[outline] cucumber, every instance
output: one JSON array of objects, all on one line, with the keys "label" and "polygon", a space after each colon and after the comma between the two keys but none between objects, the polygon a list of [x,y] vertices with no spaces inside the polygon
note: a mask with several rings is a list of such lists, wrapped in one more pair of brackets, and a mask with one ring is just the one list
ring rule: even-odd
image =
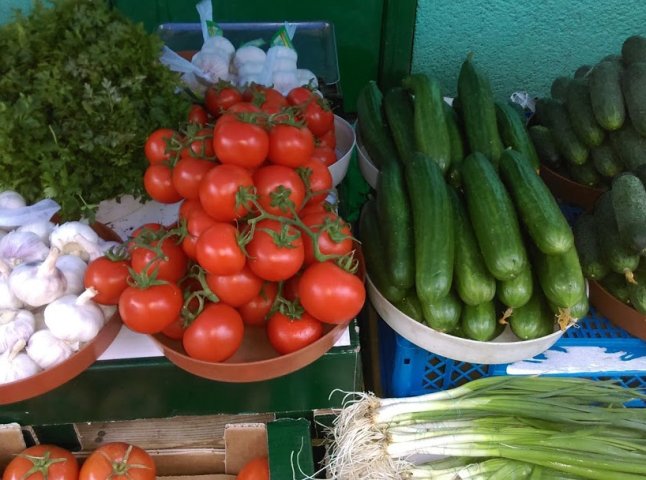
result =
[{"label": "cucumber", "polygon": [[553,81],[551,85],[550,94],[553,99],[561,101],[565,101],[568,83],[572,80],[568,77],[564,76],[557,76]]},{"label": "cucumber", "polygon": [[643,314],[646,314],[646,284],[631,284],[628,286],[629,298],[630,303],[634,309]]},{"label": "cucumber", "polygon": [[612,179],[611,197],[617,225],[620,237],[624,244],[632,250],[641,254],[646,253],[646,190],[643,184],[639,178],[631,173],[626,172]]},{"label": "cucumber", "polygon": [[514,309],[508,320],[508,322],[513,333],[522,340],[529,340],[539,338],[550,334],[554,332],[554,327],[555,319],[554,315],[548,306],[544,296],[541,290],[537,288],[534,291],[529,300],[522,306]]},{"label": "cucumber", "polygon": [[581,79],[585,77],[591,69],[593,67],[589,65],[582,65],[575,70],[574,75],[573,74],[574,79]]},{"label": "cucumber", "polygon": [[634,171],[641,165],[646,163],[646,138],[642,137],[635,129],[629,121],[626,121],[621,129],[611,132],[609,136],[610,142],[612,147],[626,169],[632,171]]},{"label": "cucumber", "polygon": [[465,146],[462,132],[458,120],[458,115],[451,106],[444,102],[443,105],[446,123],[449,136],[450,148],[450,165],[447,178],[450,184],[456,187],[461,186],[460,171],[460,167],[465,155]]},{"label": "cucumber", "polygon": [[623,42],[621,51],[623,60],[628,65],[639,62],[646,62],[646,38],[640,35],[634,35],[629,37]]},{"label": "cucumber", "polygon": [[533,294],[534,284],[532,270],[528,267],[513,279],[502,282],[497,282],[496,296],[501,303],[507,307],[513,309],[520,307],[527,303]]},{"label": "cucumber", "polygon": [[397,154],[383,111],[383,96],[375,81],[371,80],[360,90],[357,99],[357,104],[358,126],[363,144],[372,160],[377,168],[381,169],[384,165],[397,159]]},{"label": "cucumber", "polygon": [[573,129],[580,140],[589,147],[596,147],[602,144],[605,137],[605,132],[601,126],[596,121],[592,107],[587,79],[575,79],[569,83],[567,91],[565,104],[571,123]]},{"label": "cucumber", "polygon": [[376,188],[377,212],[381,229],[381,236],[384,247],[386,266],[391,282],[402,289],[408,289],[414,285],[415,277],[415,271],[413,237],[413,228],[408,195],[404,179],[403,168],[398,162],[387,162],[382,168],[378,176]]},{"label": "cucumber", "polygon": [[642,164],[632,172],[641,180],[642,184],[646,186],[646,164]]},{"label": "cucumber", "polygon": [[444,102],[439,82],[435,79],[424,74],[419,73],[406,76],[401,83],[405,88],[411,91],[414,97],[413,107],[414,111],[414,131],[417,150],[421,151],[438,164],[444,173],[448,170],[451,158],[449,134],[443,106]]},{"label": "cucumber", "polygon": [[521,237],[519,224],[513,204],[509,195],[493,166],[483,154],[476,152],[468,156],[463,163],[462,178],[469,215],[481,251],[487,268],[496,279],[504,281],[514,278],[524,270],[528,263],[527,254]]},{"label": "cucumber", "polygon": [[392,136],[398,156],[405,167],[408,163],[408,160],[416,149],[414,130],[414,110],[412,100],[407,91],[400,87],[393,87],[384,94],[383,105],[386,117]]},{"label": "cucumber", "polygon": [[618,130],[624,124],[626,113],[623,93],[621,84],[622,68],[621,63],[614,61],[603,61],[595,65],[588,75],[588,81],[591,103],[595,118],[600,126],[606,130],[611,131]]},{"label": "cucumber", "polygon": [[630,303],[630,292],[629,285],[626,281],[624,276],[615,272],[611,272],[603,278],[600,283],[605,290],[623,303],[628,304]]},{"label": "cucumber", "polygon": [[569,308],[576,304],[585,293],[585,282],[576,248],[572,246],[567,252],[553,255],[546,255],[536,248],[532,249],[534,256],[533,265],[536,271],[538,281],[548,301],[555,306],[562,308]]},{"label": "cucumber", "polygon": [[407,292],[404,298],[394,304],[399,310],[408,316],[419,322],[423,322],[424,320],[422,307],[420,302],[413,288]]},{"label": "cucumber", "polygon": [[592,213],[586,213],[580,214],[575,223],[573,229],[576,247],[583,272],[585,277],[594,280],[600,280],[608,274],[609,270],[600,247],[597,232],[597,227],[595,219]]},{"label": "cucumber", "polygon": [[600,187],[602,184],[602,178],[592,162],[587,162],[581,165],[568,164],[566,167],[569,177],[578,183],[590,187]]},{"label": "cucumber", "polygon": [[511,148],[521,153],[530,163],[537,172],[540,167],[539,157],[526,129],[524,120],[519,112],[509,103],[495,102],[496,114],[500,135],[504,146]]},{"label": "cucumber", "polygon": [[596,201],[594,211],[594,216],[598,238],[600,248],[606,263],[612,271],[624,275],[627,281],[634,282],[633,272],[637,269],[640,259],[639,255],[625,246],[621,240],[615,216],[613,205],[611,191],[606,191]]},{"label": "cucumber", "polygon": [[585,163],[589,154],[588,148],[581,142],[574,131],[565,106],[561,103],[552,99],[544,99],[537,100],[536,105],[537,112],[540,112],[540,118],[545,120],[545,125],[549,127],[560,155],[572,164],[579,165]]},{"label": "cucumber", "polygon": [[383,254],[384,250],[376,207],[376,200],[370,199],[363,206],[359,221],[359,234],[361,241],[363,254],[367,272],[371,280],[379,292],[389,301],[393,303],[401,301],[406,294],[406,290],[396,286],[391,281],[387,269],[387,262]]},{"label": "cucumber", "polygon": [[622,89],[624,96],[625,103],[629,117],[633,126],[642,136],[646,136],[646,92],[643,87],[646,83],[646,61],[629,64],[625,70],[622,79]]},{"label": "cucumber", "polygon": [[503,148],[497,125],[493,92],[488,79],[475,65],[469,55],[463,63],[459,73],[457,89],[460,100],[463,125],[471,152],[480,152],[490,160],[496,166]]},{"label": "cucumber", "polygon": [[[575,304],[568,309],[569,319],[567,320],[577,320],[585,317],[589,312],[589,300],[587,295],[583,295]],[[563,315],[563,309],[558,307],[554,305],[550,305],[551,310],[557,317]]]},{"label": "cucumber", "polygon": [[520,218],[534,244],[542,251],[547,254],[563,253],[569,250],[574,242],[573,234],[560,208],[551,192],[540,177],[527,161],[523,155],[516,151],[507,149],[503,153],[500,160],[500,174],[507,189],[511,195]]},{"label": "cucumber", "polygon": [[561,158],[555,143],[551,132],[548,127],[541,125],[534,125],[528,128],[528,132],[540,160],[544,164],[553,169],[558,168],[561,164]]},{"label": "cucumber", "polygon": [[463,306],[460,322],[463,331],[466,337],[478,341],[487,341],[492,339],[496,336],[497,328],[497,319],[494,302],[490,301],[475,306],[467,305]]},{"label": "cucumber", "polygon": [[413,219],[415,261],[415,285],[418,297],[422,303],[432,303],[446,296],[452,285],[454,258],[454,214],[447,187],[439,165],[420,152],[415,152],[411,157],[405,171],[406,184],[409,192]]},{"label": "cucumber", "polygon": [[475,305],[489,301],[494,297],[496,290],[496,282],[486,267],[464,204],[458,193],[453,188],[449,188],[450,197],[453,203],[455,217],[455,245],[454,286],[458,295],[463,302],[469,305]]},{"label": "cucumber", "polygon": [[449,332],[455,329],[459,322],[463,305],[452,290],[446,296],[438,299],[431,303],[424,302],[420,299],[424,319],[428,326],[440,332]]},{"label": "cucumber", "polygon": [[599,174],[607,178],[613,178],[624,170],[623,164],[613,149],[607,142],[595,148],[591,149],[590,154],[593,165]]}]

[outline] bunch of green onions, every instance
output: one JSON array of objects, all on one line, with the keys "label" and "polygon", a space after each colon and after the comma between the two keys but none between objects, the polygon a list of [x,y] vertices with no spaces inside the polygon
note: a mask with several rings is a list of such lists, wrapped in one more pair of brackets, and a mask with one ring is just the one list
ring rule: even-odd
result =
[{"label": "bunch of green onions", "polygon": [[610,382],[568,377],[501,376],[482,378],[453,389],[410,398],[381,399],[371,394],[350,394],[331,428],[327,467],[332,478],[340,480],[423,479],[448,480],[462,479],[477,480],[539,480],[573,479],[626,480],[646,478],[646,408],[626,408],[627,401],[646,398],[646,394]]}]

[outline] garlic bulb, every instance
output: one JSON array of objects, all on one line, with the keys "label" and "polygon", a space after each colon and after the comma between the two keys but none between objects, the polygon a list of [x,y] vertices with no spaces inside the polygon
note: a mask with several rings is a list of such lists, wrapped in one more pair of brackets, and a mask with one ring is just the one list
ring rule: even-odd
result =
[{"label": "garlic bulb", "polygon": [[0,193],[0,209],[11,209],[22,208],[26,206],[26,201],[22,195],[14,191],[7,190]]},{"label": "garlic bulb", "polygon": [[27,310],[21,310],[5,309],[0,311],[0,353],[1,353],[12,347],[18,340],[28,340],[35,330],[35,319],[33,314]]},{"label": "garlic bulb", "polygon": [[76,341],[85,342],[93,339],[104,325],[104,315],[99,306],[90,299],[98,293],[92,288],[87,288],[80,296],[66,295],[54,301],[47,306],[44,311],[45,324],[57,338],[72,342]]},{"label": "garlic bulb", "polygon": [[49,303],[60,297],[66,289],[66,281],[64,275],[56,266],[56,261],[60,254],[58,249],[52,248],[49,254],[45,260],[41,262],[37,262],[25,263],[18,266],[12,271],[9,277],[9,284],[12,291],[16,297],[31,307],[38,307]]},{"label": "garlic bulb", "polygon": [[38,331],[47,328],[44,319],[44,311],[45,307],[41,305],[41,307],[31,310],[32,314],[34,315],[35,327],[35,331]]},{"label": "garlic bulb", "polygon": [[102,255],[99,245],[100,238],[96,232],[88,225],[84,223],[76,221],[72,221],[56,226],[52,232],[49,239],[51,247],[58,248],[62,254],[68,254],[77,255],[87,262]]},{"label": "garlic bulb", "polygon": [[40,368],[26,353],[22,352],[26,344],[25,340],[19,340],[10,348],[0,355],[0,384],[9,383],[29,377],[39,372]]},{"label": "garlic bulb", "polygon": [[318,88],[318,80],[315,74],[311,71],[307,69],[297,69],[296,73],[297,75],[297,80],[299,85],[304,85],[309,86],[313,88]]},{"label": "garlic bulb", "polygon": [[4,308],[11,309],[18,309],[23,307],[24,303],[17,298],[10,287],[8,279],[11,272],[11,270],[7,264],[0,260],[0,309]]},{"label": "garlic bulb", "polygon": [[80,257],[73,255],[60,255],[56,261],[56,266],[64,276],[66,281],[66,287],[64,291],[64,295],[72,294],[79,295],[85,289],[84,282],[84,278],[87,267],[87,263],[83,261]]},{"label": "garlic bulb", "polygon": [[10,232],[0,239],[0,258],[11,267],[24,263],[41,261],[46,258],[49,252],[49,248],[40,238],[36,233],[30,232],[21,232],[16,230]]},{"label": "garlic bulb", "polygon": [[55,224],[50,221],[40,221],[26,224],[19,227],[16,231],[21,232],[30,232],[34,233],[45,243],[49,243],[49,237],[51,233],[55,227]]},{"label": "garlic bulb", "polygon": [[54,336],[50,330],[44,329],[33,334],[29,340],[26,347],[26,351],[30,358],[40,367],[44,369],[54,366],[62,362],[74,354],[75,350],[70,344]]},{"label": "garlic bulb", "polygon": [[246,45],[248,46],[243,46],[237,49],[234,55],[233,60],[233,65],[238,73],[244,64],[255,63],[262,65],[266,59],[266,55],[265,51],[258,47],[253,45]]}]

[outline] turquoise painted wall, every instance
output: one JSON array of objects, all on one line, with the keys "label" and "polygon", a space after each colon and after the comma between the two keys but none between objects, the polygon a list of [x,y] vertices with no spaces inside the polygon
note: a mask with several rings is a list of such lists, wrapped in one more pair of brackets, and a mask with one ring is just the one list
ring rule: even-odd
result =
[{"label": "turquoise painted wall", "polygon": [[5,23],[12,19],[13,19],[15,9],[20,9],[25,12],[30,8],[31,4],[31,0],[0,0],[0,24]]},{"label": "turquoise painted wall", "polygon": [[521,89],[541,97],[548,93],[552,80],[559,75],[571,75],[580,65],[594,63],[607,54],[620,53],[621,43],[628,36],[634,34],[646,35],[646,3],[642,0],[542,0],[538,1],[500,0],[418,0],[412,71],[428,73],[439,79],[449,95],[454,95],[459,68],[468,52],[474,51],[474,61],[488,74],[497,97],[501,98]]}]

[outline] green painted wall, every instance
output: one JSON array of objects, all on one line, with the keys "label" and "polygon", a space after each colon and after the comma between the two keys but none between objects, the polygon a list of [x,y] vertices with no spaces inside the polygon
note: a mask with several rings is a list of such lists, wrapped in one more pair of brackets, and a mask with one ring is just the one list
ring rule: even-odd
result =
[{"label": "green painted wall", "polygon": [[577,67],[587,63],[594,63],[607,54],[619,52],[623,39],[632,34],[646,34],[646,4],[641,0],[612,0],[608,1],[586,0],[552,0],[530,1],[505,0],[418,0],[418,5],[412,69],[436,76],[450,95],[454,95],[459,68],[467,53],[473,51],[475,61],[489,76],[496,93],[500,98],[518,90],[525,90],[535,95],[542,96],[549,92],[551,81],[558,75],[572,74]]}]

